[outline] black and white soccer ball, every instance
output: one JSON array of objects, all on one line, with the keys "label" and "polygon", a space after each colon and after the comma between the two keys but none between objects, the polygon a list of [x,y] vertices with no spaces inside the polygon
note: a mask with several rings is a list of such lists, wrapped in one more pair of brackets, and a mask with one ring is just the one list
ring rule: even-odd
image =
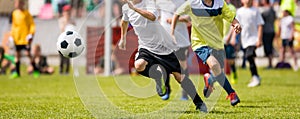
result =
[{"label": "black and white soccer ball", "polygon": [[85,43],[83,39],[82,38],[79,33],[73,30],[66,30],[65,32],[61,33],[59,37],[58,36],[57,45],[57,49],[59,53],[63,56],[67,58],[73,58],[78,56],[84,51],[85,47]]}]

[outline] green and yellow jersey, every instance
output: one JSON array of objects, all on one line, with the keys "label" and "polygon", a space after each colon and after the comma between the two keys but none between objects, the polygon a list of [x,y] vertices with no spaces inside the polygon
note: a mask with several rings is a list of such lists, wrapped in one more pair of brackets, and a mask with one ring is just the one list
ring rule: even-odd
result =
[{"label": "green and yellow jersey", "polygon": [[191,39],[192,49],[195,50],[203,46],[208,46],[215,49],[224,49],[224,42],[223,40],[224,34],[223,30],[224,26],[224,21],[222,20],[225,20],[231,23],[234,20],[235,16],[235,12],[232,11],[223,0],[213,0],[212,2],[212,6],[208,6],[201,1],[203,0],[190,0],[186,2],[176,11],[175,15],[176,14],[181,15],[187,14],[186,15],[190,16],[191,20],[192,20]]}]

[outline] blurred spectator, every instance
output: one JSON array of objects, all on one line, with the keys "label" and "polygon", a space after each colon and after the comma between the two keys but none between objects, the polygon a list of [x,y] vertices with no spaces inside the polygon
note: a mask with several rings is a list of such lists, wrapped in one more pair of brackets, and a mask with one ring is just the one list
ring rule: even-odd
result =
[{"label": "blurred spectator", "polygon": [[[33,48],[33,59],[40,73],[45,74],[52,74],[54,72],[54,68],[49,66],[47,62],[47,60],[46,56],[41,55],[41,49],[40,45],[35,45]],[[33,71],[33,67],[31,66],[27,68],[27,71],[30,75]]]},{"label": "blurred spectator", "polygon": [[297,0],[280,0],[280,8],[283,12],[283,10],[288,10],[291,14],[291,16],[295,16],[296,9],[297,5]]},{"label": "blurred spectator", "polygon": [[13,69],[14,71],[15,65],[14,67],[15,63],[14,60],[16,58],[12,55],[5,54],[5,49],[2,47],[0,47],[0,75],[2,74],[6,74],[7,69],[8,69],[10,68],[12,73]]},{"label": "blurred spectator", "polygon": [[265,54],[268,58],[269,63],[267,69],[268,69],[272,68],[273,50],[273,40],[275,36],[274,23],[276,19],[276,13],[273,8],[270,4],[269,0],[261,0],[261,5],[260,9],[263,19],[265,22],[265,24],[263,26],[263,37],[262,37],[264,49]]},{"label": "blurred spectator", "polygon": [[119,0],[113,0],[113,5],[112,3],[113,12],[112,10],[113,14],[113,17],[115,20],[113,24],[111,25],[114,26],[120,26],[121,17],[122,15],[121,14],[122,10],[121,12],[121,6],[122,6]]},{"label": "blurred spectator", "polygon": [[25,3],[24,0],[16,0],[15,3],[15,9],[12,14],[12,21],[11,36],[10,38],[12,42],[13,40],[16,48],[16,54],[15,52],[16,57],[16,61],[15,59],[16,65],[16,72],[13,73],[11,77],[11,78],[15,78],[20,77],[20,64],[21,52],[23,49],[30,60],[31,64],[34,69],[34,74],[33,72],[34,77],[38,77],[39,75],[38,69],[37,69],[33,60],[30,53],[31,42],[32,42],[35,31],[35,25],[33,19],[33,18],[29,12],[29,11],[24,8]]},{"label": "blurred spectator", "polygon": [[261,79],[258,73],[256,65],[255,60],[256,55],[255,50],[262,45],[262,25],[264,25],[264,23],[263,19],[259,10],[252,6],[252,1],[254,0],[242,0],[243,6],[244,7],[239,8],[237,11],[236,17],[240,23],[242,27],[241,38],[242,46],[246,51],[245,50],[245,55],[250,65],[250,69],[252,77],[250,82],[247,87],[252,87],[259,86],[261,81]]},{"label": "blurred spectator", "polygon": [[64,6],[68,4],[66,0],[57,0],[58,9],[59,17],[63,16],[62,15],[63,9]]},{"label": "blurred spectator", "polygon": [[293,33],[294,35],[294,18],[292,16],[291,12],[287,11],[289,10],[284,10],[283,13],[283,17],[280,21],[279,29],[278,34],[282,40],[282,45],[280,55],[280,61],[281,63],[284,62],[285,58],[285,54],[287,46],[290,49],[292,57],[293,57],[294,61],[294,67],[293,67],[296,72],[298,69],[297,58],[295,54],[295,52],[293,48],[293,44],[294,38]]},{"label": "blurred spectator", "polygon": [[[230,73],[230,81],[232,84],[236,84],[238,78],[235,64],[236,52],[236,36],[237,34],[235,33],[233,28],[230,23],[225,20],[223,20],[224,22],[224,28],[223,33],[225,34],[224,37],[224,45],[226,56],[225,64],[225,68],[226,72]],[[226,0],[226,2],[229,8],[235,13],[236,13],[236,9],[234,5],[229,1],[231,0]],[[230,71],[227,71],[228,70]]]},{"label": "blurred spectator", "polygon": [[[118,60],[114,52],[115,48],[114,50],[115,46],[112,46],[113,50],[112,48],[111,63],[111,70],[112,74],[116,75],[120,75],[120,74],[124,73],[124,69],[120,67],[119,61]],[[99,62],[97,62],[97,64],[94,69],[94,73],[97,74],[98,74],[102,75],[104,72],[104,68],[105,62],[104,57],[100,57]]]},{"label": "blurred spectator", "polygon": [[[65,5],[63,8],[63,10],[62,17],[58,19],[59,27],[61,32],[63,32],[68,29],[75,29],[75,21],[71,19],[71,6],[69,5]],[[70,64],[70,59],[65,57],[61,55],[60,56],[60,74],[69,74]]]},{"label": "blurred spectator", "polygon": [[53,9],[51,3],[51,1],[50,0],[46,0],[46,3],[41,7],[38,17],[40,19],[48,20],[53,18],[54,16]]},{"label": "blurred spectator", "polygon": [[[120,2],[120,0],[112,0],[112,15],[111,13],[113,20],[111,24],[113,27],[118,26],[120,26],[120,22],[122,14],[120,13],[122,12],[121,9],[123,2]],[[96,0],[95,4],[96,4],[100,5],[96,7],[95,11],[97,11],[95,15],[95,17],[97,17],[100,21],[101,23],[105,23],[105,1],[103,0]],[[106,24],[101,24],[101,26],[103,26]]]},{"label": "blurred spectator", "polygon": [[70,2],[72,10],[72,16],[81,17],[82,15],[84,5],[84,1],[82,0],[71,0]]}]

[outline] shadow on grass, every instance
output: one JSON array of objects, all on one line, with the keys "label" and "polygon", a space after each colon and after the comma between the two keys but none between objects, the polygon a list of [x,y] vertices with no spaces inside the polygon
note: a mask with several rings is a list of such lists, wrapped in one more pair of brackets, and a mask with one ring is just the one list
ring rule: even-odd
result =
[{"label": "shadow on grass", "polygon": [[272,106],[258,105],[242,105],[237,107],[244,108],[272,108]]},{"label": "shadow on grass", "polygon": [[221,111],[213,110],[208,113],[215,114],[235,114],[242,113],[244,112],[234,111]]},{"label": "shadow on grass", "polygon": [[[206,114],[212,113],[210,114],[233,114],[242,113],[244,112],[234,111],[230,112],[232,111],[220,111],[212,110],[214,111],[210,111],[210,112]],[[176,113],[191,114],[200,114],[201,112],[196,110],[194,111],[171,111],[172,113]]]}]

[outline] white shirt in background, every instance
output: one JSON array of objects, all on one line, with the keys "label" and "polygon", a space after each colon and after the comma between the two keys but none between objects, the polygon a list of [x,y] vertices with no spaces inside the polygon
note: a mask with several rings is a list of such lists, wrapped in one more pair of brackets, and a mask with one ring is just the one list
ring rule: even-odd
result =
[{"label": "white shirt in background", "polygon": [[236,17],[239,22],[240,23],[242,28],[241,37],[242,47],[245,48],[249,47],[250,46],[255,46],[258,40],[258,27],[259,25],[263,25],[264,23],[263,19],[259,10],[254,7],[249,8],[243,7],[242,7],[237,10],[237,12]]},{"label": "white shirt in background", "polygon": [[283,39],[288,39],[292,38],[292,25],[294,24],[292,24],[294,21],[292,16],[285,16],[287,17],[283,17],[280,22],[281,31],[280,35],[282,40]]},{"label": "white shirt in background", "polygon": [[[157,6],[159,12],[160,10],[160,18],[159,20],[161,25],[170,33],[171,31],[171,24],[167,22],[167,19],[172,18],[173,18],[173,16],[176,11],[182,4],[186,2],[185,0],[159,0],[156,2]],[[190,44],[189,35],[186,23],[182,22],[178,22],[176,28],[174,32],[175,38],[177,42],[177,46],[180,47],[186,47],[190,46]]]}]

